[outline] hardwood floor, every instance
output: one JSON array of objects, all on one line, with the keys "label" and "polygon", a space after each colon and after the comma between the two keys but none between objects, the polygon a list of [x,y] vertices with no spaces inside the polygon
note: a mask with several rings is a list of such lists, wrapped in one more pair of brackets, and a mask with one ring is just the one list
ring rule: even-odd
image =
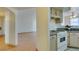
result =
[{"label": "hardwood floor", "polygon": [[4,51],[9,49],[14,47],[11,45],[6,45],[4,39],[5,41],[4,37],[5,39],[5,36],[0,36],[0,51]]},{"label": "hardwood floor", "polygon": [[36,43],[35,45],[36,37],[36,33],[32,33],[30,32],[28,33],[22,33],[18,34],[18,45],[15,47],[10,45],[6,45],[4,41],[4,36],[1,36],[0,39],[0,50],[3,51],[36,51]]},{"label": "hardwood floor", "polygon": [[0,36],[0,50],[4,50],[6,47],[5,48],[4,36]]}]

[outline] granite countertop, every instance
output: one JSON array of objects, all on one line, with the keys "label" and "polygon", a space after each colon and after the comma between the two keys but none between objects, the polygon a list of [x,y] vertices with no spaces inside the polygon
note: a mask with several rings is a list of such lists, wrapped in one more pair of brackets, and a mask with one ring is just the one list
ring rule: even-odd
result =
[{"label": "granite countertop", "polygon": [[72,28],[68,29],[64,28],[57,28],[57,31],[79,31],[79,28]]},{"label": "granite countertop", "polygon": [[79,34],[79,28],[69,28],[71,29],[63,28],[58,28],[55,30],[50,30],[50,31],[58,33],[59,32],[67,31],[68,32],[78,32]]}]

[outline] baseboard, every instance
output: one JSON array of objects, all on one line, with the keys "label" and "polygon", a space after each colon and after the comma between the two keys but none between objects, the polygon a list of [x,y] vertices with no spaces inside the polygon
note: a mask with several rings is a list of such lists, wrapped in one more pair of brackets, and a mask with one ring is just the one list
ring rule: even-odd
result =
[{"label": "baseboard", "polygon": [[7,46],[12,47],[17,47],[14,45],[10,44],[6,44]]},{"label": "baseboard", "polygon": [[4,35],[0,35],[0,37],[6,36]]},{"label": "baseboard", "polygon": [[34,32],[21,32],[19,33],[18,34],[30,33],[36,33]]}]

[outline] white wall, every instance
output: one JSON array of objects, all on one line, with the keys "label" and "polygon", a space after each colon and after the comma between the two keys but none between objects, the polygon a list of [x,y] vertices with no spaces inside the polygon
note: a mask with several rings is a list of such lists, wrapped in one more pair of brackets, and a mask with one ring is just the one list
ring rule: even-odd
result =
[{"label": "white wall", "polygon": [[18,11],[17,14],[16,18],[17,16],[17,23],[16,21],[17,25],[16,24],[17,28],[16,26],[17,29],[18,34],[19,33],[24,32],[32,32],[36,31],[36,25],[35,27],[36,19],[36,13],[35,8],[29,8],[27,9]]},{"label": "white wall", "polygon": [[17,45],[16,32],[15,25],[16,23],[15,22],[16,18],[15,20],[15,14],[12,12],[8,10],[7,9],[5,16],[5,43],[8,44]]},{"label": "white wall", "polygon": [[5,15],[5,43],[8,44],[9,44],[9,14],[8,16],[9,12],[6,12]]}]

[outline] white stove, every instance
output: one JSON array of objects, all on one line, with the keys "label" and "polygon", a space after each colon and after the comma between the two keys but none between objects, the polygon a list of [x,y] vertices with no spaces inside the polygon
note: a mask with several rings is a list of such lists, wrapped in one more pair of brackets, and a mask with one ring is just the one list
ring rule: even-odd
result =
[{"label": "white stove", "polygon": [[67,49],[67,32],[65,31],[61,32],[58,32],[57,35],[57,50],[59,51],[63,51]]},{"label": "white stove", "polygon": [[[59,24],[50,24],[49,29],[51,33],[50,34],[52,33],[52,35],[50,37],[51,39],[50,39],[51,46],[50,47],[51,47],[51,50],[63,51],[67,49],[67,32],[65,30],[61,30],[61,28],[65,28],[65,27]],[[55,33],[51,31],[55,31],[56,32],[56,36],[55,35],[53,35]],[[60,29],[60,31],[58,31]],[[54,43],[54,42],[56,42]],[[57,43],[55,44],[55,43]],[[57,46],[55,47],[55,46]],[[55,37],[56,37],[56,38]],[[55,49],[54,49],[55,48]]]}]

